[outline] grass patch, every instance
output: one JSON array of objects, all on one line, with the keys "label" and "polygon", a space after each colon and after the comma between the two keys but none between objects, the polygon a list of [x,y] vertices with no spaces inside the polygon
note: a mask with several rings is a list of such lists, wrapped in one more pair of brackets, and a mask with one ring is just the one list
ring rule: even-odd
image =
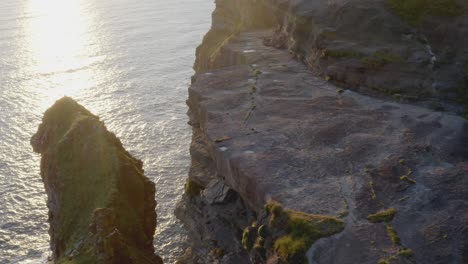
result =
[{"label": "grass patch", "polygon": [[256,77],[260,76],[262,73],[263,72],[259,69],[255,69],[252,71],[252,75]]},{"label": "grass patch", "polygon": [[253,247],[255,251],[256,250],[258,251],[262,249],[263,249],[265,243],[265,239],[261,236],[258,236]]},{"label": "grass patch", "polygon": [[380,259],[378,262],[378,264],[391,264],[392,261],[396,261],[398,258],[395,256],[390,256],[389,258],[385,259]]},{"label": "grass patch", "polygon": [[265,209],[271,214],[270,219],[270,225],[276,225],[283,214],[284,211],[282,205],[275,201],[271,201],[265,205]]},{"label": "grass patch", "polygon": [[185,186],[185,192],[188,196],[193,197],[200,195],[201,191],[203,190],[203,186],[196,182],[190,178],[187,178],[187,180]]},{"label": "grass patch", "polygon": [[387,226],[387,231],[392,241],[395,245],[400,245],[400,239],[395,229],[389,224]]},{"label": "grass patch", "polygon": [[245,228],[242,235],[242,239],[241,242],[245,250],[250,251],[252,248],[254,244],[254,242],[252,238],[253,234],[252,231],[253,228],[249,226]]},{"label": "grass patch", "polygon": [[390,264],[390,261],[386,259],[380,259],[378,262],[378,264]]},{"label": "grass patch", "polygon": [[404,257],[408,258],[413,256],[414,253],[412,249],[402,249],[398,252],[398,256]]},{"label": "grass patch", "polygon": [[380,211],[374,214],[370,214],[367,218],[369,221],[373,223],[388,222],[392,221],[396,213],[396,209],[392,208],[390,208],[390,209],[382,211]]},{"label": "grass patch", "polygon": [[276,253],[287,263],[308,263],[305,254],[312,244],[321,237],[326,237],[341,232],[344,228],[345,225],[343,221],[337,218],[320,215],[314,215],[287,209],[283,209],[279,203],[275,202],[269,202],[267,205],[267,209],[271,214],[270,223],[286,229],[287,234],[281,237],[275,241],[274,246]]},{"label": "grass patch", "polygon": [[406,175],[404,175],[400,177],[400,180],[405,181],[411,184],[416,184],[416,181],[415,180],[411,178]]},{"label": "grass patch", "polygon": [[455,0],[387,0],[389,5],[396,13],[398,15],[412,25],[416,25],[420,23],[423,18],[427,16],[446,17],[451,17],[458,16],[464,13],[462,7],[457,4]]},{"label": "grass patch", "polygon": [[231,140],[231,137],[227,136],[223,136],[223,137],[215,139],[215,143],[220,143],[226,141]]},{"label": "grass patch", "polygon": [[349,211],[345,210],[347,211],[341,211],[338,215],[339,218],[343,218],[349,215]]},{"label": "grass patch", "polygon": [[416,181],[413,179],[409,177],[413,174],[412,168],[411,170],[409,167],[406,174],[401,176],[400,179],[400,180],[405,181],[411,184],[416,184]]},{"label": "grass patch", "polygon": [[265,237],[267,233],[266,228],[264,225],[262,225],[258,228],[258,232],[257,230],[259,236]]}]

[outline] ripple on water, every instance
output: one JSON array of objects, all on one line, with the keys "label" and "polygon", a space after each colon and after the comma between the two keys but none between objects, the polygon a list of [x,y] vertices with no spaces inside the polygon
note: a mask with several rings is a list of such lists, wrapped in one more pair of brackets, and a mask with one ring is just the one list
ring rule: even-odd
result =
[{"label": "ripple on water", "polygon": [[0,264],[14,263],[29,264],[43,263],[48,257],[48,233],[46,198],[39,174],[40,157],[32,152],[29,140],[36,130],[44,111],[57,99],[64,95],[70,95],[104,120],[109,129],[120,137],[125,147],[136,157],[144,161],[145,174],[157,184],[158,222],[155,239],[156,251],[170,264],[182,253],[185,237],[180,223],[174,216],[175,202],[180,199],[189,164],[190,129],[186,124],[187,120],[185,103],[195,48],[209,27],[212,2],[203,0],[145,0],[139,1],[45,0],[25,1],[5,0],[0,3],[0,121]]}]

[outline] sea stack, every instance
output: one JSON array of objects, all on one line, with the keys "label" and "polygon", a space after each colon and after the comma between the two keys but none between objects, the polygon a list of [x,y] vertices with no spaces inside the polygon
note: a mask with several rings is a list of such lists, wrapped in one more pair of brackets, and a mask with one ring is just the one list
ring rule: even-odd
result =
[{"label": "sea stack", "polygon": [[56,102],[45,114],[37,132],[31,140],[34,151],[41,154],[41,173],[48,199],[51,246],[53,263],[146,263],[157,264],[162,263],[161,258],[154,253],[153,240],[156,225],[155,196],[155,185],[144,174],[141,161],[133,157],[123,147],[121,142],[113,133],[109,132],[101,120],[69,97],[64,97]]}]

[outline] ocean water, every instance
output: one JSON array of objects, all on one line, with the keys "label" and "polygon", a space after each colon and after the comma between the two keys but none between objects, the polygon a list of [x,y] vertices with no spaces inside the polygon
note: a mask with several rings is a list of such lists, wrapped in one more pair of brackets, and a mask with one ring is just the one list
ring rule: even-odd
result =
[{"label": "ocean water", "polygon": [[196,47],[209,27],[214,1],[199,0],[1,0],[0,5],[0,264],[13,263],[42,263],[49,254],[46,197],[39,173],[39,155],[33,153],[29,141],[39,125],[43,112],[59,98],[65,95],[71,96],[105,121],[108,128],[119,136],[127,150],[143,161],[146,174],[157,184],[158,222],[155,238],[156,251],[169,263],[173,263],[184,249],[185,232],[172,213],[176,203],[180,198],[190,162],[188,150],[191,132],[187,124],[185,101]]}]

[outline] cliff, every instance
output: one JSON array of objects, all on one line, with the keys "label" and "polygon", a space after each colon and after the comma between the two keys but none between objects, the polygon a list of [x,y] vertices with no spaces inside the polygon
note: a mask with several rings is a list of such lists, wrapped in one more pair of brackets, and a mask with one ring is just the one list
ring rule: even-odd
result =
[{"label": "cliff", "polygon": [[449,0],[445,7],[425,1],[430,6],[400,6],[398,1],[323,1],[249,0],[237,1],[217,0],[211,29],[199,47],[187,103],[193,134],[190,151],[192,162],[184,197],[176,213],[190,232],[191,247],[181,259],[182,263],[401,263],[468,263],[467,223],[468,189],[468,122],[463,117],[467,97],[466,52],[466,2]]},{"label": "cliff", "polygon": [[241,58],[226,60],[227,54],[223,47],[236,34],[254,29],[268,28],[274,31],[264,38],[264,44],[288,51],[317,75],[341,87],[376,97],[391,98],[405,102],[416,103],[435,110],[445,110],[468,116],[468,52],[466,48],[468,44],[468,2],[460,0],[324,0],[301,0],[297,1],[279,0],[246,0],[234,2],[218,0],[216,9],[213,14],[213,24],[197,51],[197,57],[194,68],[199,72],[241,62]]},{"label": "cliff", "polygon": [[34,151],[41,154],[41,173],[48,199],[51,246],[53,263],[147,263],[155,264],[162,263],[161,258],[154,254],[153,237],[156,225],[155,198],[155,185],[144,174],[141,161],[134,158],[124,149],[120,141],[113,133],[109,132],[99,118],[71,99],[64,97],[56,102],[52,107],[45,112],[42,122],[31,141]]}]

